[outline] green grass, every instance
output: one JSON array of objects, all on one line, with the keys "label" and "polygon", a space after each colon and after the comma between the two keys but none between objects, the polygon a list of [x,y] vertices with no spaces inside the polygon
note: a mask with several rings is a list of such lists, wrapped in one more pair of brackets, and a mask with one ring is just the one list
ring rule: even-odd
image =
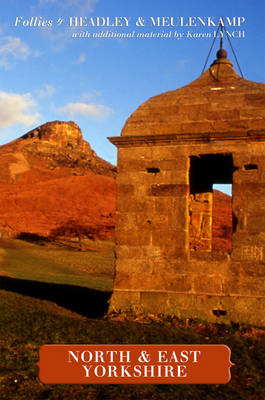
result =
[{"label": "green grass", "polygon": [[0,241],[0,275],[4,275],[13,278],[31,280],[50,283],[68,284],[87,287],[95,289],[108,291],[112,290],[113,284],[114,251],[114,246],[112,242],[95,242],[91,240],[86,240],[86,245],[87,251],[81,251],[71,250],[64,248],[56,247],[49,243],[42,246],[24,241],[14,240]]},{"label": "green grass", "polygon": [[[207,324],[197,321],[181,321],[176,318],[154,318],[150,316],[136,316],[119,315],[109,319],[90,319],[74,313],[51,302],[21,295],[10,291],[0,290],[0,400],[74,399],[109,400],[141,400],[212,399],[259,400],[265,398],[264,372],[265,368],[265,330],[251,327],[234,325]],[[227,385],[44,385],[38,379],[38,368],[35,364],[38,360],[38,349],[44,343],[71,344],[176,344],[194,344],[217,343],[229,345],[232,352],[231,361],[236,364],[231,368],[232,378]],[[112,284],[113,262],[113,245],[109,243],[87,242],[88,251],[81,252],[68,250],[64,247],[41,246],[19,241],[4,241],[0,253],[0,266],[1,274],[16,279],[37,280],[48,283],[61,283],[69,285],[78,285],[93,289],[109,290]],[[95,307],[88,302],[86,307]]]}]

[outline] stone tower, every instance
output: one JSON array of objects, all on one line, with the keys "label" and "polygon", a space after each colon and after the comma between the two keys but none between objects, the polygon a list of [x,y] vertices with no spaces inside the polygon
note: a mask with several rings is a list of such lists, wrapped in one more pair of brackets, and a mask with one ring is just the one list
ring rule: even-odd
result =
[{"label": "stone tower", "polygon": [[[120,137],[111,137],[110,141],[118,147],[117,206],[116,247],[116,272],[113,293],[109,310],[135,311],[171,314],[186,318],[191,316],[214,322],[219,317],[222,322],[236,321],[265,326],[265,107],[265,84],[252,82],[238,76],[223,50],[219,50],[215,61],[203,75],[186,86],[151,98],[143,104],[128,118]],[[233,221],[232,252],[214,251],[212,247],[212,187],[214,183],[232,183],[232,203]]]}]

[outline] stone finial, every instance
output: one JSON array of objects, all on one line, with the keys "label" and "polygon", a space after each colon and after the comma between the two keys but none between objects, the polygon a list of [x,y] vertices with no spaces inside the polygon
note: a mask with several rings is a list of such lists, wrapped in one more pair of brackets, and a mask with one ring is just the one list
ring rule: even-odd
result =
[{"label": "stone finial", "polygon": [[227,51],[221,48],[221,49],[218,50],[216,54],[217,59],[227,58]]},{"label": "stone finial", "polygon": [[227,59],[227,51],[221,48],[217,51],[216,56],[217,57],[214,61],[211,66],[218,64],[227,64],[231,66],[233,66],[232,62],[231,61]]}]

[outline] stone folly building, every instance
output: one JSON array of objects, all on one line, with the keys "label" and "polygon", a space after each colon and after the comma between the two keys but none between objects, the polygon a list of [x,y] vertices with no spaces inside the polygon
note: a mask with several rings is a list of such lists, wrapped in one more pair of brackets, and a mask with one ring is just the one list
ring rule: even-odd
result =
[{"label": "stone folly building", "polygon": [[[116,270],[113,295],[111,299],[110,310],[135,311],[176,315],[183,318],[194,317],[210,321],[243,322],[265,326],[265,132],[265,84],[252,82],[238,76],[223,50],[219,50],[215,62],[203,75],[186,86],[151,98],[138,108],[126,122],[120,137],[111,137],[110,141],[118,147],[116,254]],[[232,203],[233,221],[232,252],[212,250],[212,210],[213,198],[212,187],[214,183],[232,184]]]}]

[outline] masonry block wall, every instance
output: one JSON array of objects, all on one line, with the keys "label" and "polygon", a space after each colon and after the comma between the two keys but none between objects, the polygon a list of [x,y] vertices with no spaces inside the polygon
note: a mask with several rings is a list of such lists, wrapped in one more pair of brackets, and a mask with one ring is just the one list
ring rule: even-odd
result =
[{"label": "masonry block wall", "polygon": [[[217,68],[207,72],[201,78],[179,91],[169,92],[149,100],[128,119],[121,136],[111,140],[118,148],[116,252],[116,267],[114,289],[110,304],[110,310],[116,310],[171,314],[183,318],[199,318],[210,321],[231,322],[244,322],[265,326],[265,112],[264,108],[265,86],[240,79],[232,69],[230,62],[220,60]],[[231,183],[233,196],[232,205],[233,219],[232,252],[212,250],[212,187],[213,183]],[[190,106],[189,115],[186,102],[196,103],[196,114]],[[232,112],[236,100],[241,99],[242,105]],[[220,72],[220,79],[215,81],[213,75]],[[185,114],[181,113],[183,101]],[[218,90],[222,96],[216,96]],[[222,108],[218,114],[218,106]]]},{"label": "masonry block wall", "polygon": [[[187,205],[188,189],[187,157],[180,156],[174,158],[170,158],[171,148],[158,149],[154,152],[150,148],[136,149],[123,148],[119,156],[117,187],[117,240],[117,274],[115,282],[116,287],[130,286],[130,290],[144,283],[145,287],[154,289],[154,276],[156,276],[156,288],[160,289],[159,276],[164,274],[164,265],[168,264],[168,273],[173,272],[169,260],[185,257],[188,244],[188,210]],[[164,159],[155,155],[157,151],[164,154]],[[168,287],[175,286],[175,281],[168,282]]]}]

